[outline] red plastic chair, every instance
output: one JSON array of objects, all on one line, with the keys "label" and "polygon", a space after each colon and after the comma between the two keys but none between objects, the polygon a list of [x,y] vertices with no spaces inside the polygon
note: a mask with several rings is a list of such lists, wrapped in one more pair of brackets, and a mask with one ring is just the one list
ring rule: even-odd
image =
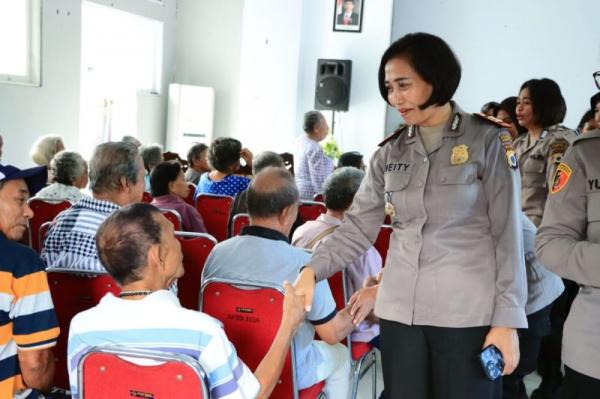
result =
[{"label": "red plastic chair", "polygon": [[199,301],[201,282],[201,275],[207,258],[217,242],[214,238],[208,234],[200,233],[182,232],[178,231],[174,233],[180,242],[183,255],[183,264],[185,272],[184,276],[177,281],[178,289],[178,296],[183,307],[193,310],[199,310]]},{"label": "red plastic chair", "polygon": [[324,202],[324,195],[322,193],[318,193],[313,196],[313,201],[318,202]]},{"label": "red plastic chair", "polygon": [[393,231],[392,226],[388,225],[382,225],[379,232],[376,240],[374,244],[373,244],[379,253],[382,259],[382,264],[385,268],[386,261],[389,245],[391,235]]},{"label": "red plastic chair", "polygon": [[[350,335],[343,343],[346,344],[351,354],[353,374],[350,398],[355,399],[357,395],[359,381],[368,371],[371,367],[373,368],[372,377],[372,398],[376,399],[376,354],[375,349],[371,344],[363,342],[353,342]],[[328,278],[328,282],[338,310],[342,310],[348,302],[349,298],[346,283],[346,269],[341,270]]]},{"label": "red plastic chair", "polygon": [[186,198],[185,197],[185,202],[191,205],[191,206],[195,206],[195,200],[194,198],[196,189],[196,185],[192,183],[189,183],[187,184],[188,188],[188,194]]},{"label": "red plastic chair", "polygon": [[197,360],[189,356],[156,351],[130,348],[115,346],[94,347],[82,357],[78,365],[78,377],[79,397],[87,399],[142,398],[172,398],[209,399],[208,393],[205,381],[205,374]]},{"label": "red plastic chair", "polygon": [[151,203],[153,199],[152,195],[148,192],[143,192],[142,201],[144,203]]},{"label": "red plastic chair", "polygon": [[56,362],[55,371],[54,385],[60,388],[69,389],[67,357],[67,349],[68,333],[71,320],[75,315],[96,305],[105,294],[111,292],[116,296],[122,291],[109,274],[94,275],[96,274],[82,275],[80,271],[76,274],[70,269],[47,269],[47,275],[49,286],[61,333],[53,350]]},{"label": "red plastic chair", "polygon": [[208,233],[214,237],[220,242],[226,240],[228,237],[228,226],[234,198],[229,196],[208,194],[200,194],[196,200],[196,208],[202,217]]},{"label": "red plastic chair", "polygon": [[[282,309],[284,296],[281,287],[273,285],[261,285],[233,280],[227,280],[211,278],[205,281],[202,287],[202,294],[201,311],[213,316],[222,322],[228,339],[232,342],[239,356],[251,370],[255,370],[269,349],[277,333],[282,317]],[[293,343],[291,349],[286,357],[279,382],[270,397],[276,399],[307,399],[320,397],[324,385],[324,381],[298,393],[296,386]]]},{"label": "red plastic chair", "polygon": [[40,253],[41,251],[41,244],[39,240],[39,230],[42,224],[52,221],[59,213],[72,206],[71,202],[64,200],[57,201],[53,200],[46,200],[42,198],[33,198],[28,201],[28,203],[34,214],[33,218],[29,219],[29,241],[31,248]]},{"label": "red plastic chair", "polygon": [[44,222],[40,227],[38,233],[38,240],[40,248],[40,254],[44,247],[46,237],[50,227],[52,226],[53,222]]},{"label": "red plastic chair", "polygon": [[249,215],[245,213],[240,213],[242,214],[236,214],[233,218],[232,222],[231,237],[236,236],[240,234],[243,228],[249,225],[250,223],[250,219]]},{"label": "red plastic chair", "polygon": [[182,218],[180,214],[176,210],[172,209],[161,208],[159,209],[163,216],[173,224],[174,228],[175,231],[179,231],[183,229],[182,226]]},{"label": "red plastic chair", "polygon": [[299,205],[298,214],[301,220],[304,222],[315,220],[322,214],[326,213],[327,209],[324,203],[312,201],[301,201]]}]

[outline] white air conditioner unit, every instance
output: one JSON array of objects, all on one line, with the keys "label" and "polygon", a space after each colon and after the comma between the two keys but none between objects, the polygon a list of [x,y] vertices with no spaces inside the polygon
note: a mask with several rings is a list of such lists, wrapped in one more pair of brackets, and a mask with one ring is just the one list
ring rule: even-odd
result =
[{"label": "white air conditioner unit", "polygon": [[210,146],[213,135],[214,109],[214,89],[209,87],[205,87],[177,84],[169,84],[169,91],[168,115],[167,132],[167,146],[165,150],[175,152],[185,159],[187,152],[193,143],[203,143]]}]

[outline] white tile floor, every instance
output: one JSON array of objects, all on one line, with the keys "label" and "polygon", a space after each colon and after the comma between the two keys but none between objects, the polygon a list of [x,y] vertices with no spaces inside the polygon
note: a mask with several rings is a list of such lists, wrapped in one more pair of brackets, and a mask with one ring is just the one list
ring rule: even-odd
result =
[{"label": "white tile floor", "polygon": [[[357,399],[372,399],[371,392],[371,371],[369,371],[362,379],[359,384]],[[525,378],[525,384],[527,389],[528,395],[538,386],[540,382],[540,378],[537,373],[533,373]],[[383,388],[383,376],[381,368],[381,360],[378,352],[377,369],[377,399]]]}]

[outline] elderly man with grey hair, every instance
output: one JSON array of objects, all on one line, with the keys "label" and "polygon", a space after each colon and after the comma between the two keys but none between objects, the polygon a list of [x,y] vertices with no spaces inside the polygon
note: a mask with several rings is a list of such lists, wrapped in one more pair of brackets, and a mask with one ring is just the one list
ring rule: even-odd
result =
[{"label": "elderly man with grey hair", "polygon": [[83,272],[98,273],[105,273],[104,268],[99,261],[95,241],[96,232],[101,223],[113,212],[123,206],[141,201],[144,188],[144,165],[137,148],[134,144],[122,142],[110,142],[97,146],[90,162],[89,180],[93,198],[82,199],[73,206],[59,215],[48,233],[41,256],[48,268],[67,268]]},{"label": "elderly man with grey hair", "polygon": [[156,165],[164,161],[163,154],[163,147],[158,144],[152,144],[150,145],[144,145],[139,148],[139,151],[142,158],[144,167],[146,171],[144,177],[145,187],[145,191],[149,192],[151,191],[150,178],[150,174]]},{"label": "elderly man with grey hair", "polygon": [[70,151],[61,151],[54,156],[50,163],[50,170],[53,177],[53,183],[39,191],[36,195],[37,198],[42,198],[46,200],[67,200],[71,202],[76,202],[84,198],[88,198],[88,196],[80,191],[88,185],[88,170],[87,163],[79,153]]},{"label": "elderly man with grey hair", "polygon": [[[328,211],[316,220],[307,222],[295,231],[292,240],[293,245],[307,249],[313,250],[342,224],[345,214],[352,204],[355,195],[365,174],[362,170],[352,167],[343,167],[335,170],[325,181],[323,188],[324,200]],[[382,268],[382,258],[372,245],[367,251],[346,268],[346,283],[348,294],[350,295],[362,288],[369,277],[378,275]],[[351,335],[352,341],[369,342],[378,347],[379,325],[362,322]]]},{"label": "elderly man with grey hair", "polygon": [[[302,266],[308,262],[311,256],[308,252],[290,245],[288,238],[292,225],[296,219],[299,201],[299,193],[292,174],[283,168],[267,167],[257,174],[248,188],[247,203],[250,216],[250,225],[243,229],[241,235],[219,243],[210,254],[203,271],[202,281],[212,277],[226,278],[254,282],[260,282],[281,285],[283,281],[295,281]],[[296,376],[299,389],[303,389],[325,379],[325,392],[328,398],[348,398],[349,378],[350,362],[347,348],[338,343],[352,331],[353,327],[349,313],[345,310],[338,312],[327,281],[325,280],[316,284],[312,307],[294,337]],[[322,340],[314,340],[316,330]]]}]

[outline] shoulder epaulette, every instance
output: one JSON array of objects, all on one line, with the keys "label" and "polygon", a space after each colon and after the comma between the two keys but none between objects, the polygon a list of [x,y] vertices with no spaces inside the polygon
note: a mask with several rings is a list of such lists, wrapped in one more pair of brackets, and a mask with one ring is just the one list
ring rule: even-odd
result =
[{"label": "shoulder epaulette", "polygon": [[407,126],[408,125],[403,124],[396,129],[393,134],[387,137],[381,142],[377,145],[380,147],[384,145],[390,141],[398,137],[406,130]]},{"label": "shoulder epaulette", "polygon": [[488,116],[482,113],[473,113],[473,115],[479,119],[487,122],[496,126],[507,129],[511,127],[511,125],[497,118],[490,116]]},{"label": "shoulder epaulette", "polygon": [[574,140],[573,145],[574,145],[584,140],[589,139],[596,138],[600,138],[600,129],[594,129],[596,130],[589,131],[585,133],[581,134]]}]

